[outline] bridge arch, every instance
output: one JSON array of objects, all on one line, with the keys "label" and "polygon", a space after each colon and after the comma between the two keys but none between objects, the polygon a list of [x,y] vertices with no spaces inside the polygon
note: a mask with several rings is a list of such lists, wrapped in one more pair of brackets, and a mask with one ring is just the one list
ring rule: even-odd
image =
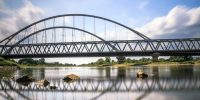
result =
[{"label": "bridge arch", "polygon": [[33,23],[25,27],[13,34],[9,36],[1,41],[0,42],[0,43],[4,43],[4,45],[11,44],[15,44],[13,43],[12,42],[13,38],[17,38],[17,35],[21,36],[23,36],[18,34],[22,33],[21,34],[24,32],[26,34],[27,29],[32,28],[30,27],[35,27],[37,24],[44,23],[49,20],[55,19],[54,20],[54,22],[56,18],[60,18],[64,17],[62,18],[69,16],[77,16],[82,17],[80,16],[85,17],[87,17],[99,19],[113,23],[118,25],[126,29],[127,29],[133,33],[134,33],[140,37],[145,40],[149,40],[151,39],[141,33],[133,29],[122,24],[112,20],[102,17],[93,15],[83,14],[62,14],[64,15],[59,15],[46,18]]},{"label": "bridge arch", "polygon": [[52,29],[61,29],[65,28],[68,29],[72,29],[80,31],[88,34],[97,38],[110,46],[113,50],[118,51],[119,51],[117,48],[107,41],[100,37],[90,32],[86,31],[82,29],[72,27],[64,26],[58,26],[54,27],[51,27],[42,29],[32,33],[27,36],[23,38],[19,41],[16,43],[12,45],[11,46],[4,54],[5,55],[10,54],[13,48],[19,44],[23,41],[32,36],[41,32]]}]

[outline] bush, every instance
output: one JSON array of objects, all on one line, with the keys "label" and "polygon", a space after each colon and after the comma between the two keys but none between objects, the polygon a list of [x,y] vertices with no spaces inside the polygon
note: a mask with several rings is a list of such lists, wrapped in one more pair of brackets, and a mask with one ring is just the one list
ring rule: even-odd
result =
[{"label": "bush", "polygon": [[4,61],[4,58],[0,57],[0,61]]}]

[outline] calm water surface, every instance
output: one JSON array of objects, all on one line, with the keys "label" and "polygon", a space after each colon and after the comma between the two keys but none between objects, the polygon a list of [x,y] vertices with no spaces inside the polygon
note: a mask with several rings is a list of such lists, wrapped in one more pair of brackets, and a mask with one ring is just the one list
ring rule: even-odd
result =
[{"label": "calm water surface", "polygon": [[[95,99],[102,100],[149,100],[153,99],[160,100],[196,100],[200,98],[200,66],[188,66],[166,67],[143,67],[139,66],[118,68],[109,66],[111,67],[54,67],[38,68],[34,67],[21,70],[17,71],[13,74],[15,78],[17,78],[25,74],[33,77],[37,80],[43,79],[47,79],[50,83],[50,85],[46,87],[39,87],[33,82],[26,86],[19,84],[14,81],[10,80],[9,81],[1,80],[0,93],[0,100],[9,99],[24,100],[28,99],[39,100],[97,100]],[[75,74],[80,76],[80,80],[72,82],[67,83],[62,80],[63,77],[69,74]],[[142,69],[150,76],[145,79],[136,79],[136,73],[138,69]],[[57,87],[54,91],[49,88],[51,86],[55,86]]]}]

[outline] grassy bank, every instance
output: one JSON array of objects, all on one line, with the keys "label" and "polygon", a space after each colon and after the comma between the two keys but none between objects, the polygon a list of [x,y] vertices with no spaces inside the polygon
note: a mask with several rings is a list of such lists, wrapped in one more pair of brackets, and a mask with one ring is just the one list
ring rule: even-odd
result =
[{"label": "grassy bank", "polygon": [[22,68],[20,65],[11,60],[7,60],[3,58],[0,57],[0,79],[2,79],[4,77],[11,77],[15,70]]},{"label": "grassy bank", "polygon": [[141,62],[129,63],[125,62],[121,64],[114,63],[106,64],[98,64],[100,65],[96,64],[87,64],[89,65],[86,64],[82,66],[86,66],[92,66],[90,67],[95,66],[100,66],[98,67],[106,66],[121,67],[136,66],[173,66],[177,65],[175,66],[182,65],[200,65],[200,60],[198,61],[190,61],[176,62],[166,61],[152,62],[153,61]]},{"label": "grassy bank", "polygon": [[153,66],[151,67],[156,66],[172,66],[187,65],[200,65],[200,60],[198,61],[190,61],[176,62],[165,61],[163,62],[144,62],[130,63],[116,64],[111,65],[115,67],[119,67],[134,66],[151,66],[149,67]]},{"label": "grassy bank", "polygon": [[1,67],[0,68],[2,69],[14,67],[21,67],[21,66],[13,61],[4,59],[5,58],[0,57],[0,65]]},{"label": "grassy bank", "polygon": [[143,66],[152,66],[150,67],[157,66],[173,66],[186,65],[200,65],[200,60],[198,61],[190,61],[176,62],[166,62],[168,61],[162,62],[153,62],[149,64]]}]

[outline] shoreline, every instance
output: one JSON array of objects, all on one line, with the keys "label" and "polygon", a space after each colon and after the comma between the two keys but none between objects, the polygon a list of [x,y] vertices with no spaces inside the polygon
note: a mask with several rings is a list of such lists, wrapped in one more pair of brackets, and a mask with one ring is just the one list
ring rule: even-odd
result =
[{"label": "shoreline", "polygon": [[21,67],[17,66],[0,66],[0,70],[2,71],[3,70],[14,70],[23,69]]},{"label": "shoreline", "polygon": [[161,66],[168,67],[173,66],[171,67],[176,66],[200,66],[200,64],[150,64],[146,65],[142,65],[142,66],[151,67],[157,67]]},{"label": "shoreline", "polygon": [[84,65],[70,66],[44,66],[46,65],[38,66],[39,65],[35,66],[27,66],[24,68],[33,67],[39,68],[46,67],[104,67],[108,66],[117,67],[124,67],[139,66],[151,67],[164,66],[200,66],[200,63],[189,64],[189,63],[184,64],[176,63],[155,63],[145,64],[141,64],[137,63],[139,64],[135,63],[126,63],[122,64],[114,64],[100,65]]},{"label": "shoreline", "polygon": [[4,66],[0,66],[0,69],[5,69],[9,70],[14,69],[29,68],[32,67],[38,68],[51,67],[104,67],[108,66],[117,67],[129,67],[133,66],[131,67],[138,66],[152,67],[165,66],[163,67],[170,66],[200,66],[200,63],[195,62],[193,63],[187,63],[171,62],[153,62],[149,63],[145,62],[147,63],[131,63],[115,64],[110,64],[94,65],[85,65],[69,66],[58,66],[54,65],[56,66],[41,65],[29,66],[25,65],[11,66],[6,65]]},{"label": "shoreline", "polygon": [[[199,66],[200,68],[200,63],[193,63],[195,64],[190,63],[186,63],[172,62],[164,62],[166,63],[160,62],[155,62],[151,63],[143,63],[145,64],[137,63],[131,63],[117,64],[113,64],[109,66],[118,67],[123,67],[138,66],[153,67],[157,67],[162,66],[160,67],[165,66],[163,67],[170,66],[168,67],[173,66],[171,67],[176,66]],[[97,66],[99,66],[98,64]]]}]

